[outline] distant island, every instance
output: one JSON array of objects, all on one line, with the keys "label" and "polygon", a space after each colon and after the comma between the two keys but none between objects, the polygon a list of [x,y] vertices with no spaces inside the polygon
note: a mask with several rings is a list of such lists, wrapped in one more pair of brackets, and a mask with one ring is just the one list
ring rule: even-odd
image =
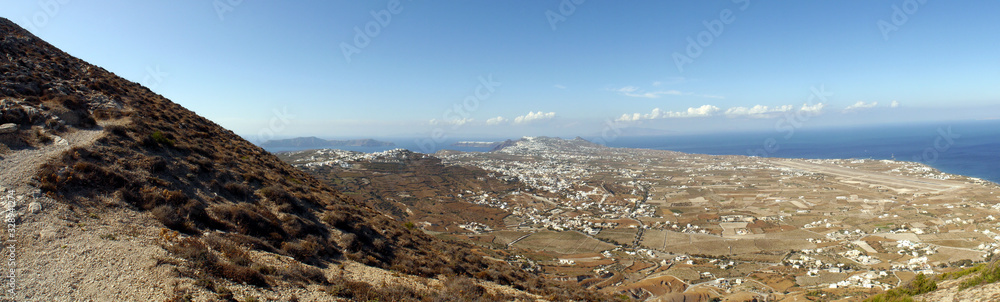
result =
[{"label": "distant island", "polygon": [[326,140],[315,137],[298,137],[298,138],[275,140],[270,140],[260,144],[261,147],[268,148],[314,148],[337,147],[391,147],[396,145],[391,142],[386,142],[370,139],[338,140]]},{"label": "distant island", "polygon": [[497,151],[512,145],[514,145],[515,141],[509,139],[505,141],[491,142],[463,141],[457,142],[450,146],[461,147],[487,148],[490,148],[490,151]]},{"label": "distant island", "polygon": [[461,147],[466,147],[487,148],[492,148],[502,143],[503,142],[490,142],[470,141],[461,141],[453,144],[450,146]]}]

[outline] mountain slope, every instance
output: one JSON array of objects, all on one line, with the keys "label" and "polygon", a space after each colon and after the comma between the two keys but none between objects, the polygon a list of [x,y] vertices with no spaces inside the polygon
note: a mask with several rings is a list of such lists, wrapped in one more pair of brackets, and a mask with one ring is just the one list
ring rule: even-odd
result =
[{"label": "mountain slope", "polygon": [[[536,294],[586,298],[590,294],[563,289],[502,262],[487,260],[465,245],[438,240],[352,200],[212,122],[140,86],[66,54],[4,19],[0,19],[0,71],[0,94],[11,103],[43,112],[33,118],[30,112],[2,117],[19,126],[17,137],[5,139],[12,147],[5,156],[46,148],[49,127],[54,132],[102,131],[93,142],[80,142],[38,168],[30,184],[16,184],[21,193],[40,200],[45,210],[24,217],[23,243],[51,254],[25,252],[23,260],[31,265],[22,270],[39,278],[23,281],[17,297],[30,300],[91,299],[143,300],[167,298],[229,299],[239,297],[289,298],[292,292],[317,299],[419,299],[430,297],[465,299],[504,299],[523,294],[490,284],[506,285]],[[405,276],[387,280],[417,280],[408,285],[403,282],[370,285],[362,274],[377,274],[384,269]],[[89,274],[58,273],[68,265],[89,269]],[[98,278],[128,285],[111,291]],[[76,252],[93,253],[92,257],[68,257]],[[135,288],[154,283],[168,284],[159,287]],[[60,277],[42,278],[45,271]]]}]

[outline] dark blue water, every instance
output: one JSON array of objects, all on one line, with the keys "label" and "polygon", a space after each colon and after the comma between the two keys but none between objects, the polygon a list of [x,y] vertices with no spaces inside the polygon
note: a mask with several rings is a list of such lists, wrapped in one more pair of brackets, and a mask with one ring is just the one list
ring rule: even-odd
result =
[{"label": "dark blue water", "polygon": [[886,159],[921,162],[947,173],[970,176],[1000,183],[1000,121],[978,121],[971,122],[860,127],[836,129],[730,133],[703,135],[632,137],[622,137],[608,142],[608,146],[619,147],[670,150],[691,153],[717,155],[746,155],[766,157],[824,159],[855,158]]},{"label": "dark blue water", "polygon": [[[891,159],[924,163],[947,173],[970,176],[1000,183],[1000,121],[965,122],[879,126],[814,130],[789,129],[761,132],[735,132],[721,134],[627,137],[620,137],[612,140],[604,139],[610,147],[640,148],[678,151],[688,153],[716,155],[742,155],[785,158],[832,159],[864,158],[869,159]],[[379,138],[379,140],[395,142],[395,147],[338,147],[338,149],[362,152],[378,152],[398,148],[424,153],[432,153],[444,149],[472,152],[487,152],[489,148],[454,147],[450,144],[460,141],[502,141],[506,138],[466,138],[435,142],[425,138]],[[267,151],[276,152],[302,150],[297,148],[274,148]]]}]

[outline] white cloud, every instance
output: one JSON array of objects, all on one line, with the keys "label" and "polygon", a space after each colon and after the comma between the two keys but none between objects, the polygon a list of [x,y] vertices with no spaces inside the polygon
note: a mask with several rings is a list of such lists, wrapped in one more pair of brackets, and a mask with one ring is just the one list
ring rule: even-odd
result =
[{"label": "white cloud", "polygon": [[474,119],[470,118],[464,118],[460,119],[444,120],[430,119],[429,124],[433,126],[440,125],[446,125],[461,126],[474,121]]},{"label": "white cloud", "polygon": [[878,105],[878,102],[866,103],[862,101],[860,101],[852,105],[846,107],[843,111],[843,113],[848,113],[853,112],[860,111],[872,108]]},{"label": "white cloud", "polygon": [[514,118],[513,123],[516,124],[522,124],[535,122],[554,118],[557,114],[555,112],[551,112],[545,113],[540,111],[536,112],[529,112],[529,113],[525,115]]},{"label": "white cloud", "polygon": [[[663,95],[686,96],[692,96],[704,98],[723,99],[725,98],[723,96],[703,94],[697,94],[690,92],[684,92],[676,90],[645,91],[635,86],[627,86],[620,88],[610,90],[617,92],[622,95],[630,97],[645,98],[658,98]],[[654,82],[652,86],[660,86],[662,82]]]},{"label": "white cloud", "polygon": [[900,103],[898,101],[894,100],[894,102],[893,100],[889,106],[891,108],[896,108],[900,107]]},{"label": "white cloud", "polygon": [[[624,114],[616,120],[627,122],[633,121],[648,120],[668,118],[683,118],[706,117],[717,116],[720,112],[727,117],[732,118],[744,117],[757,118],[772,118],[777,117],[784,113],[792,112],[796,112],[794,105],[787,105],[771,107],[762,105],[758,105],[751,107],[732,107],[724,111],[718,107],[711,105],[703,105],[703,106],[689,108],[685,111],[676,112],[672,111],[665,111],[659,108],[655,108],[648,114],[637,113],[631,114]],[[798,111],[806,114],[815,115],[821,114],[826,105],[822,103],[819,103],[814,105],[804,104]]]},{"label": "white cloud", "polygon": [[685,112],[668,112],[665,114],[669,117],[704,117],[711,116],[720,111],[721,109],[715,106],[709,105],[704,105],[697,108],[690,108]]},{"label": "white cloud", "polygon": [[617,121],[631,121],[646,120],[666,118],[681,118],[704,117],[712,116],[719,112],[721,109],[712,105],[704,105],[700,107],[693,107],[689,108],[685,111],[678,112],[670,111],[665,111],[659,108],[655,108],[648,114],[635,113],[631,115],[627,114],[623,114]]},{"label": "white cloud", "polygon": [[813,115],[817,115],[822,114],[823,110],[826,106],[824,103],[818,103],[813,105],[803,104],[799,111],[805,113],[807,113]]},{"label": "white cloud", "polygon": [[567,89],[567,87],[563,85],[557,84],[552,87],[559,89],[563,89],[563,90]]},{"label": "white cloud", "polygon": [[507,123],[509,120],[501,116],[496,116],[498,117],[488,119],[486,122],[487,125],[497,125],[505,123]]},{"label": "white cloud", "polygon": [[788,105],[772,107],[761,105],[757,105],[751,108],[743,107],[733,107],[726,110],[725,115],[732,117],[741,117],[743,116],[753,118],[772,118],[786,112],[792,111],[794,107],[792,105]]},{"label": "white cloud", "polygon": [[626,86],[624,87],[616,89],[613,89],[613,91],[616,91],[624,94],[631,93],[635,92],[639,90],[639,88],[634,86]]}]

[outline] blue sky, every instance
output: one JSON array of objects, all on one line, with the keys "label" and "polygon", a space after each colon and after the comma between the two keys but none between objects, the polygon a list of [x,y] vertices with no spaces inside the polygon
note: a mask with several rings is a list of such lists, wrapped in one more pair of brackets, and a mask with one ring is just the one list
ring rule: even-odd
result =
[{"label": "blue sky", "polygon": [[929,0],[889,1],[554,1],[296,1],[101,1],[43,0],[0,3],[0,14],[67,52],[139,83],[252,140],[307,135],[326,137],[495,137],[531,135],[583,136],[630,127],[685,133],[776,129],[792,120],[799,127],[826,127],[892,123],[990,119],[999,117],[1000,39],[1000,3],[985,0],[956,3]]}]

